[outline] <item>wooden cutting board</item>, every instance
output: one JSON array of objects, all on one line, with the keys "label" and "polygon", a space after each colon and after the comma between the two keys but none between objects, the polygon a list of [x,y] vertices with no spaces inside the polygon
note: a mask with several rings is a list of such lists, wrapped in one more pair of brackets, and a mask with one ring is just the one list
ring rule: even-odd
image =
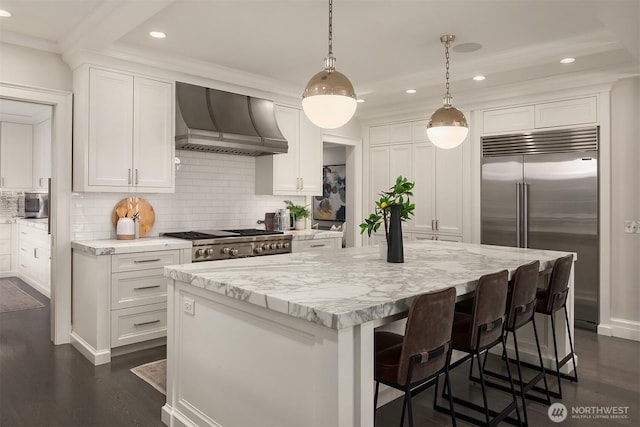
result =
[{"label": "wooden cutting board", "polygon": [[137,198],[126,198],[119,201],[115,206],[112,213],[112,223],[115,228],[119,217],[119,214],[123,216],[133,217],[136,211],[136,200],[139,213],[139,237],[143,237],[150,231],[154,224],[155,220],[155,213],[149,202],[142,198]]}]

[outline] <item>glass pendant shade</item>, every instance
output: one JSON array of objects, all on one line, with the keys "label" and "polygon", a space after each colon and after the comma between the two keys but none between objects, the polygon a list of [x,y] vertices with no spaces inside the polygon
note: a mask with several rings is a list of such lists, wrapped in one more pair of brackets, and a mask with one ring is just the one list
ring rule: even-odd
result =
[{"label": "glass pendant shade", "polygon": [[326,129],[334,129],[342,126],[348,122],[353,116],[356,110],[357,102],[355,92],[351,83],[345,75],[337,71],[331,71],[323,70],[312,77],[306,87],[303,94],[302,106],[305,113],[309,120],[317,126]]},{"label": "glass pendant shade", "polygon": [[445,105],[434,112],[427,125],[427,135],[430,141],[435,145],[440,148],[448,149],[456,147],[462,143],[468,134],[468,125],[464,114],[456,108],[450,105]]}]

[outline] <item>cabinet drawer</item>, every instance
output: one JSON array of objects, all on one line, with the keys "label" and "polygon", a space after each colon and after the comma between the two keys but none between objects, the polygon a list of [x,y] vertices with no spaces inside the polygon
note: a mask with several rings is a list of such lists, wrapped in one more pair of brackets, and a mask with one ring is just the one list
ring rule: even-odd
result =
[{"label": "cabinet drawer", "polygon": [[0,255],[10,255],[11,253],[11,240],[0,240]]},{"label": "cabinet drawer", "polygon": [[146,270],[158,268],[168,265],[172,265],[179,264],[179,250],[170,250],[166,251],[158,251],[137,253],[112,255],[112,273],[141,270]]},{"label": "cabinet drawer", "polygon": [[11,271],[11,255],[0,255],[0,272]]},{"label": "cabinet drawer", "polygon": [[157,303],[166,303],[167,299],[167,295],[166,278],[164,277],[162,268],[157,269],[117,273],[112,274],[111,309],[119,309]]},{"label": "cabinet drawer", "polygon": [[308,240],[292,241],[292,252],[311,251],[317,250],[334,249],[341,248],[341,239],[332,239],[318,239]]},{"label": "cabinet drawer", "polygon": [[34,228],[29,226],[19,225],[19,242],[27,241],[32,243],[36,246],[43,247],[48,247],[48,236],[47,231]]},{"label": "cabinet drawer", "polygon": [[126,345],[157,338],[165,337],[167,329],[167,304],[163,303],[115,310],[111,312],[111,347],[116,347]]}]

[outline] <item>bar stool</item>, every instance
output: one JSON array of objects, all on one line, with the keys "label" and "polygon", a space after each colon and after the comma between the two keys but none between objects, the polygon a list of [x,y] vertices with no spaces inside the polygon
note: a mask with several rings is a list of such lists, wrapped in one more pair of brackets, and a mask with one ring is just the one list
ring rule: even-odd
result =
[{"label": "bar stool", "polygon": [[[476,356],[480,367],[481,354],[485,352],[485,359],[490,348],[501,343],[504,352],[505,346],[504,332],[506,316],[505,311],[507,295],[508,271],[504,270],[496,273],[484,275],[479,278],[474,295],[471,314],[455,310],[452,339],[454,349],[468,354],[452,364],[450,370],[469,360],[473,360]],[[512,399],[510,403],[498,412],[489,408],[486,390],[486,385],[482,369],[479,369],[479,378],[482,392],[483,406],[456,397],[452,398],[455,403],[484,414],[484,420],[463,413],[457,412],[456,417],[477,425],[493,426],[504,420],[514,424],[522,425],[516,398],[515,389],[508,362],[506,364]],[[447,384],[442,396],[451,395],[451,390]],[[436,410],[448,413],[447,408],[437,405]],[[517,419],[507,417],[515,410]]]},{"label": "bar stool", "polygon": [[[449,375],[449,365],[451,354],[451,336],[456,294],[454,287],[443,290],[424,294],[415,297],[410,307],[404,335],[387,332],[376,332],[374,336],[375,356],[375,374],[374,419],[377,405],[379,385],[381,383],[404,392],[404,398],[400,426],[402,427],[405,416],[405,409],[408,408],[409,426],[413,426],[411,398],[435,383],[436,387],[434,402],[437,395],[437,378],[444,372],[446,385],[450,388]],[[449,400],[452,425],[456,425],[453,401]]]},{"label": "bar stool", "polygon": [[[548,287],[547,289],[537,289],[537,297],[536,312],[541,314],[550,316],[551,320],[554,348],[555,361],[556,369],[545,369],[545,371],[556,376],[558,384],[558,392],[550,391],[551,396],[562,399],[561,378],[569,379],[574,382],[578,382],[577,366],[575,360],[573,343],[569,323],[568,313],[566,305],[569,288],[569,281],[573,260],[573,254],[569,254],[556,260],[552,269]],[[560,309],[564,309],[565,318],[570,347],[570,354],[559,360],[558,355],[556,332],[555,318],[554,314]],[[568,363],[571,358],[574,368],[574,375],[568,375],[560,372],[561,368]],[[535,391],[541,391],[536,386]]]},{"label": "bar stool", "polygon": [[[551,400],[540,347],[535,320],[536,294],[536,289],[539,273],[539,261],[535,261],[517,268],[513,278],[509,283],[507,301],[506,340],[510,331],[513,337],[516,360],[518,379],[513,382],[518,384],[520,390],[516,393],[521,396],[523,410],[524,426],[528,425],[528,420],[525,397],[547,405],[551,405]],[[522,374],[522,364],[520,358],[516,330],[529,323],[532,323],[539,361],[539,366],[532,365],[538,373],[530,381],[524,382]],[[541,379],[543,380],[545,398],[534,396],[529,393]],[[486,369],[486,357],[482,368],[483,374],[506,381],[510,381],[507,376]],[[502,384],[486,381],[487,385],[509,392],[511,390]],[[503,359],[507,361],[507,356],[503,349]],[[475,381],[479,381],[479,378],[471,378]]]}]

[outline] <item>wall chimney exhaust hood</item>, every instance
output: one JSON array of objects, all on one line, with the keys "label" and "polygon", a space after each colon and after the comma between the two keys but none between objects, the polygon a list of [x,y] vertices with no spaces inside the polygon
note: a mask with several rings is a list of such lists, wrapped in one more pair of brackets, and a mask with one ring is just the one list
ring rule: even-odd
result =
[{"label": "wall chimney exhaust hood", "polygon": [[288,144],[276,122],[274,106],[273,101],[192,85],[176,81],[176,149],[253,156],[271,154],[288,153]]}]

